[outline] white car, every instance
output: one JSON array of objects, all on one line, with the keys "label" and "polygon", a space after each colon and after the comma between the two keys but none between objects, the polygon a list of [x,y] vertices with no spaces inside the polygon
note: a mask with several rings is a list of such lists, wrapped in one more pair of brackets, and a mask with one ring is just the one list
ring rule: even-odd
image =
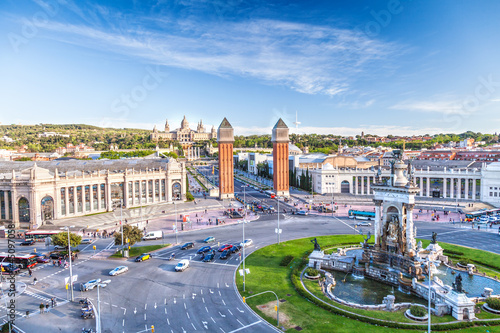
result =
[{"label": "white car", "polygon": [[109,272],[109,275],[113,276],[121,274],[129,270],[127,266],[119,266]]},{"label": "white car", "polygon": [[94,289],[101,281],[101,279],[95,279],[88,281],[88,282],[81,285],[81,289],[82,291],[86,291]]},{"label": "white car", "polygon": [[371,223],[369,222],[360,222],[355,225],[357,226],[371,226]]},{"label": "white car", "polygon": [[179,261],[177,265],[175,267],[175,271],[183,271],[189,267],[189,260],[185,259],[184,259],[180,261]]},{"label": "white car", "polygon": [[94,241],[93,240],[89,238],[86,238],[81,240],[81,244],[90,244]]},{"label": "white car", "polygon": [[308,211],[302,210],[301,210],[297,212],[297,215],[308,215],[309,214]]},{"label": "white car", "polygon": [[243,240],[245,241],[239,244],[243,247],[247,247],[251,245],[252,243],[253,245],[253,243],[252,239],[245,239],[247,240]]}]

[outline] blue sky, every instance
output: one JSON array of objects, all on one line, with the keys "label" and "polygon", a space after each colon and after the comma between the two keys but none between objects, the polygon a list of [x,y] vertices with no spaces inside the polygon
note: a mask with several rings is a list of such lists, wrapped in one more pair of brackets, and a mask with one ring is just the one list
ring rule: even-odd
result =
[{"label": "blue sky", "polygon": [[[493,134],[500,126],[500,36],[500,1],[301,1],[189,0],[141,1],[7,0],[0,3],[0,89],[1,107],[0,120],[1,124],[83,123],[109,127],[162,128],[167,117],[172,128],[178,127],[184,114],[193,128],[201,118],[207,127],[217,126],[226,116],[235,128],[235,134],[265,134],[281,116],[294,132],[351,135],[362,132],[382,135],[477,131]],[[301,123],[297,130],[293,124],[296,112]]]}]

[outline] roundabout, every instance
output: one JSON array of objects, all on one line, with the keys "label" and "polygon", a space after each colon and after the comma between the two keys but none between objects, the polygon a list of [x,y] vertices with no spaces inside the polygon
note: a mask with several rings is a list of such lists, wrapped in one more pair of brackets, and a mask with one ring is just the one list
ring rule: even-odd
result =
[{"label": "roundabout", "polygon": [[[328,331],[343,332],[391,332],[396,328],[404,331],[413,332],[427,329],[427,323],[420,323],[405,316],[408,307],[396,311],[364,310],[342,305],[325,296],[318,281],[306,279],[304,275],[308,256],[312,249],[309,237],[267,246],[257,250],[247,257],[246,266],[252,273],[246,277],[246,292],[242,288],[242,276],[236,275],[235,280],[241,296],[246,298],[247,305],[271,325],[276,325],[277,311],[269,311],[269,305],[273,304],[271,295],[251,296],[267,290],[275,292],[279,299],[280,328],[293,331],[324,332]],[[477,327],[500,325],[500,316],[480,310],[484,302],[478,302],[476,306],[476,319],[469,321],[458,321],[450,315],[438,316],[432,315],[432,330],[440,331],[459,330],[465,332],[479,332]],[[484,251],[442,243],[445,253],[451,254],[452,260],[457,260],[456,253],[462,253],[462,257],[469,257],[479,259],[478,272],[493,278],[500,270],[500,256]],[[363,240],[361,236],[349,235],[336,235],[332,236],[317,236],[318,242],[330,250],[336,250],[336,248],[359,244]],[[287,266],[281,266],[284,256],[294,256]],[[491,332],[500,331],[500,326],[487,328]],[[424,245],[430,242],[423,240]],[[280,319],[286,316],[286,321]],[[336,284],[343,284],[341,280]]]}]

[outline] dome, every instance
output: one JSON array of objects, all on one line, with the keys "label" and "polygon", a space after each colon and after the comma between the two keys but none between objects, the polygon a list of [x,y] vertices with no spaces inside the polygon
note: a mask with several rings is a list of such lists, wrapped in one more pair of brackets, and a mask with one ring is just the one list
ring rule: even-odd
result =
[{"label": "dome", "polygon": [[185,115],[181,123],[181,128],[188,128],[189,126],[189,124],[187,120],[186,121],[186,117]]},{"label": "dome", "polygon": [[333,166],[329,163],[327,163],[323,165],[323,170],[333,170]]}]

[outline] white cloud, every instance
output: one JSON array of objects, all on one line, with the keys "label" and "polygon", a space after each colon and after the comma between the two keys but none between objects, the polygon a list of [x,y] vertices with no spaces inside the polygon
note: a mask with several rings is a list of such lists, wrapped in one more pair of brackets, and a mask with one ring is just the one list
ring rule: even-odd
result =
[{"label": "white cloud", "polygon": [[[52,21],[43,26],[49,33],[51,38],[69,43],[141,58],[151,63],[200,71],[217,75],[234,75],[252,77],[273,84],[281,84],[300,92],[308,94],[321,94],[333,96],[347,91],[358,73],[362,72],[374,63],[381,68],[387,61],[402,52],[402,47],[394,43],[389,43],[369,38],[360,32],[350,30],[314,25],[262,19],[219,23],[183,20],[174,21],[139,17],[135,23],[128,26],[141,26],[135,30],[112,28],[98,28],[98,25],[79,25],[56,22]],[[97,9],[101,16],[107,15],[107,11],[101,7]],[[151,29],[143,28],[152,25]]]},{"label": "white cloud", "polygon": [[[418,128],[407,126],[382,126],[368,125],[370,126],[350,127],[300,127],[297,129],[293,127],[290,127],[290,133],[301,134],[321,134],[326,135],[330,134],[348,136],[360,135],[362,133],[382,136],[391,135],[407,135],[409,136],[414,135],[431,134],[442,133],[442,128]],[[266,134],[270,135],[273,127],[243,127],[235,126],[234,131],[235,135],[262,135]]]},{"label": "white cloud", "polygon": [[440,100],[436,101],[405,101],[397,104],[390,107],[390,109],[411,111],[430,112],[445,114],[449,114],[458,113],[462,109],[462,105],[459,101],[455,100]]}]

